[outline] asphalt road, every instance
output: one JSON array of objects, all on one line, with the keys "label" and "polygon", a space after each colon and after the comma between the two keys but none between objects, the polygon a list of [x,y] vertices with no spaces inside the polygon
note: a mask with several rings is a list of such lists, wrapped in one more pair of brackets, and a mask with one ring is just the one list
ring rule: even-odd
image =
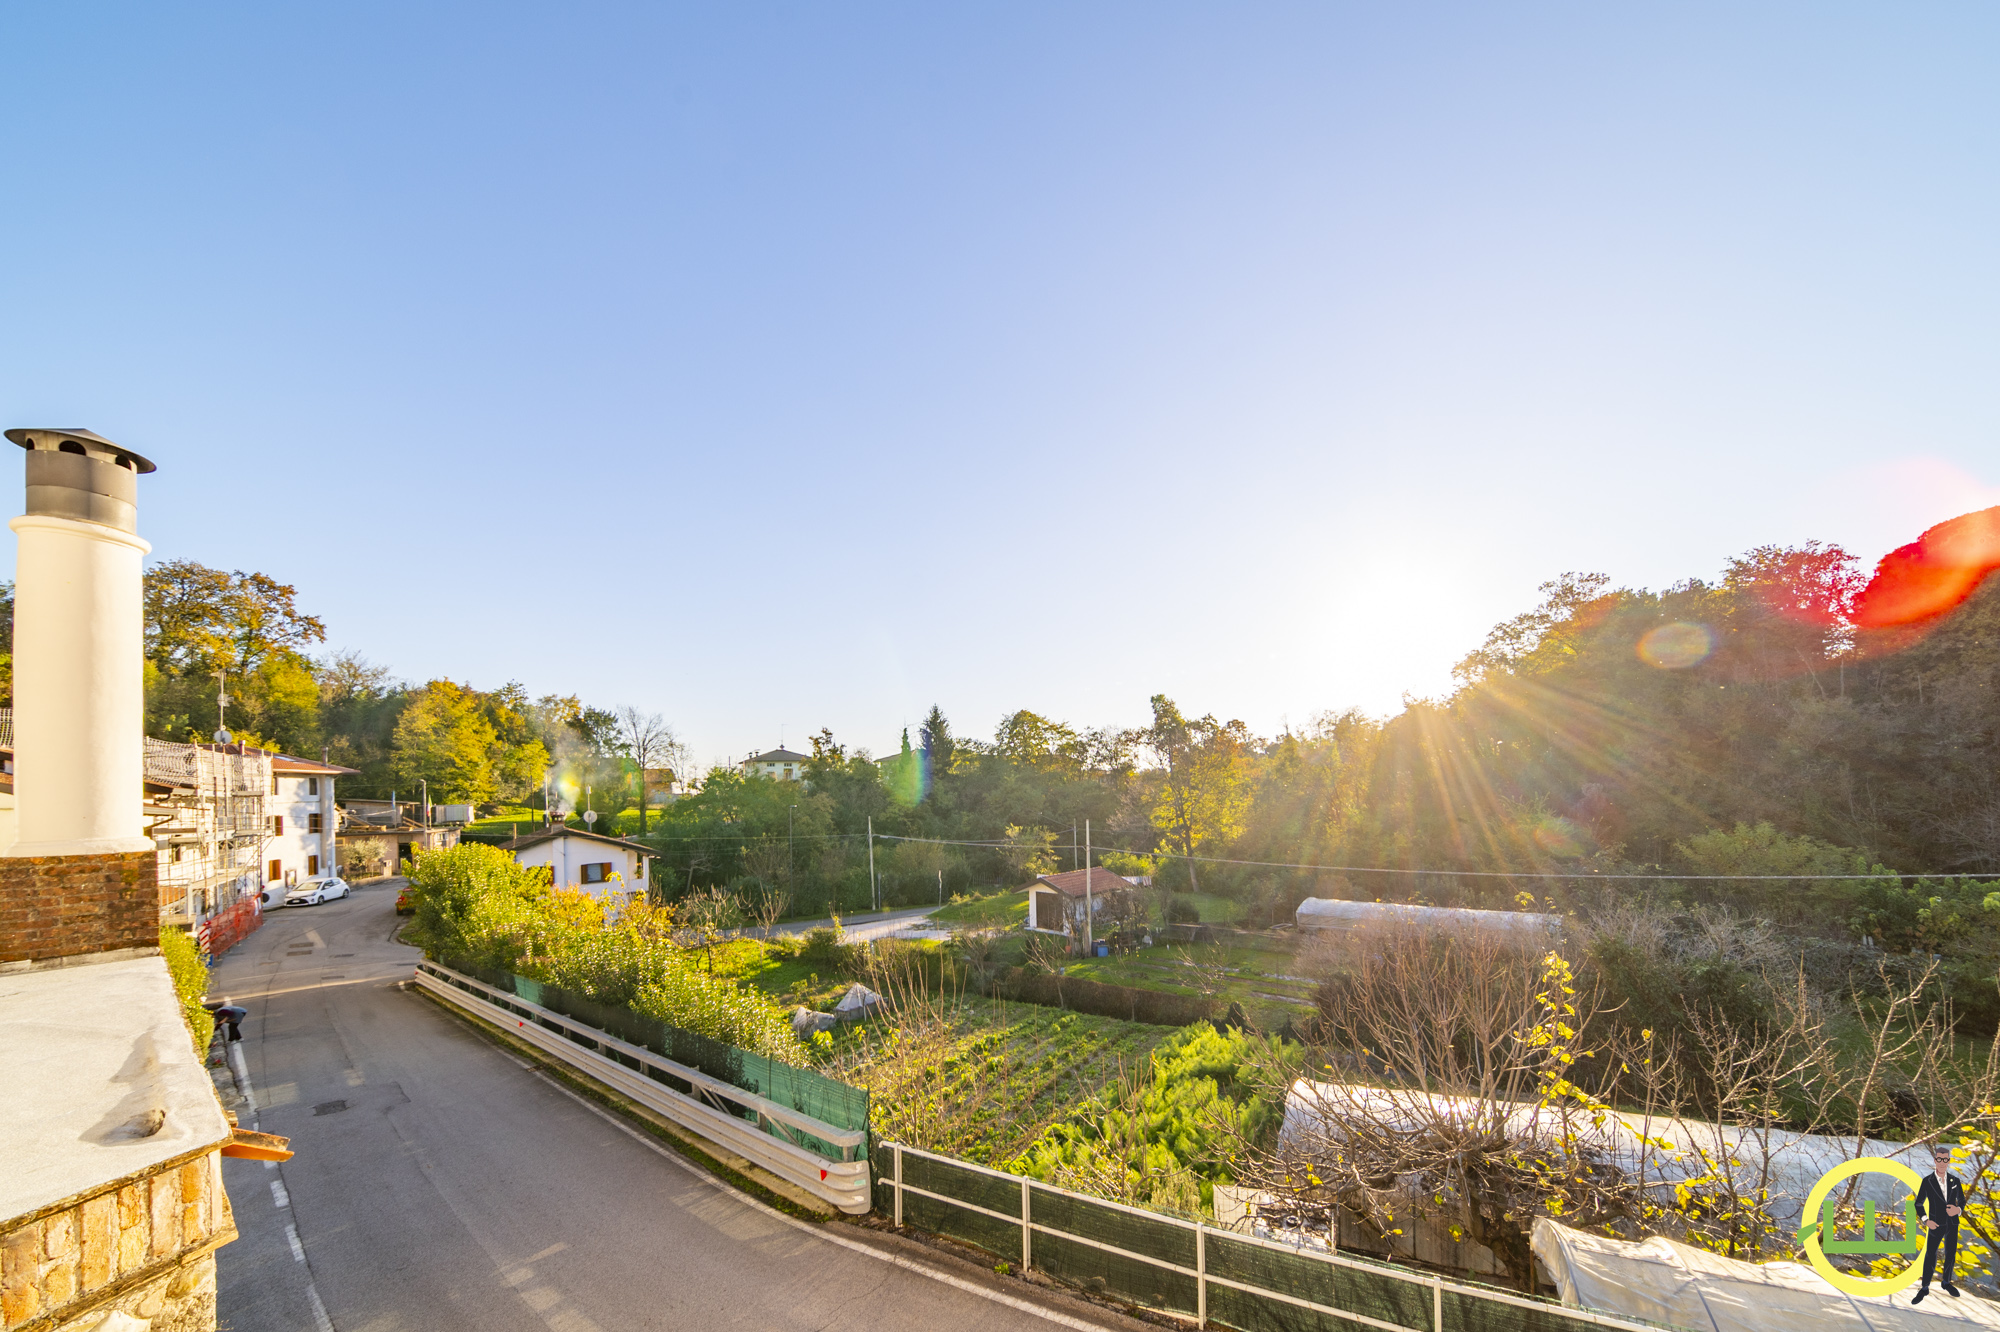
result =
[{"label": "asphalt road", "polygon": [[230,1332],[336,1328],[346,1332],[680,1328],[832,1329],[949,1328],[953,1332],[1123,1324],[1013,1286],[1018,1295],[905,1255],[888,1261],[872,1236],[793,1221],[733,1191],[396,984],[409,976],[418,952],[393,941],[395,887],[382,884],[320,907],[280,909],[217,966],[213,991],[248,1008],[242,1038],[260,1128],[290,1137],[296,1156],[282,1165],[227,1159],[224,1176],[241,1237],[218,1253],[220,1322]]}]

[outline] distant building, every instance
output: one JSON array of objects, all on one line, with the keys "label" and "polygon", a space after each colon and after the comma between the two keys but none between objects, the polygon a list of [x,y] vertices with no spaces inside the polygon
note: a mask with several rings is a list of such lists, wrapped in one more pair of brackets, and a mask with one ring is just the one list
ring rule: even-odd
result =
[{"label": "distant building", "polygon": [[501,845],[522,866],[547,867],[554,887],[580,889],[598,897],[644,895],[648,891],[647,860],[654,852],[643,844],[626,839],[558,825],[513,839]]},{"label": "distant building", "polygon": [[647,804],[652,807],[660,807],[674,803],[684,792],[672,768],[644,768],[643,773]]},{"label": "distant building", "polygon": [[353,880],[401,874],[403,862],[413,860],[418,851],[454,847],[460,840],[460,828],[424,824],[418,820],[419,808],[415,803],[362,799],[344,801],[340,807],[336,862],[343,877]]},{"label": "distant building", "polygon": [[781,748],[745,759],[737,765],[746,776],[758,776],[781,780],[805,780],[805,765],[809,760],[809,756]]}]

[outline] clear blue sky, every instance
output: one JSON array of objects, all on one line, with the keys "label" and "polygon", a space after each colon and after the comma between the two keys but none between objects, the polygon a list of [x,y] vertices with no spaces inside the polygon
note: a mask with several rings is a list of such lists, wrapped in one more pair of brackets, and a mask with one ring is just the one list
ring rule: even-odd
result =
[{"label": "clear blue sky", "polygon": [[1156,690],[1270,732],[1319,711],[1444,691],[1451,663],[1566,568],[1659,587],[1763,542],[1838,541],[1870,559],[1945,516],[2000,500],[2000,11],[1990,6],[1177,5],[15,5],[0,20],[12,90],[0,122],[0,414],[6,425],[84,425],[157,459],[141,513],[156,554],[276,575],[350,647],[416,680],[440,676],[662,710],[708,759],[831,728],[879,752],[934,701],[976,735],[1019,706],[1085,724],[1138,722]]}]

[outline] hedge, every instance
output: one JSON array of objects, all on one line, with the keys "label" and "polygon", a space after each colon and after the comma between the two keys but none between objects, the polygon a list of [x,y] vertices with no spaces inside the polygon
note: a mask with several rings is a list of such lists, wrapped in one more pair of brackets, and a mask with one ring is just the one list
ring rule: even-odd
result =
[{"label": "hedge", "polygon": [[1081,978],[1026,973],[1015,967],[997,979],[994,992],[1001,998],[1070,1010],[1091,1015],[1164,1026],[1183,1027],[1195,1022],[1212,1021],[1220,1015],[1220,1005],[1212,998],[1143,989]]}]

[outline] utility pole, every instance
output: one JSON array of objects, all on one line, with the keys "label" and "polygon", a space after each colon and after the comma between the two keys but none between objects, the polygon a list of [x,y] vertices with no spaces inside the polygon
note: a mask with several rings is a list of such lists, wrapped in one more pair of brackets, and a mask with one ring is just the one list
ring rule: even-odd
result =
[{"label": "utility pole", "polygon": [[868,816],[867,827],[869,869],[871,884],[871,909],[874,909],[878,894],[872,836],[872,816]]},{"label": "utility pole", "polygon": [[941,907],[944,902],[944,891],[942,879],[942,871],[941,868],[937,871],[938,877],[938,903]]},{"label": "utility pole", "polygon": [[797,807],[796,803],[788,806],[788,841],[787,888],[791,887],[791,881],[795,872],[793,846],[793,818]]},{"label": "utility pole", "polygon": [[1094,956],[1094,908],[1092,892],[1092,869],[1090,861],[1090,822],[1086,818],[1084,826],[1085,846],[1085,860],[1084,864],[1086,909],[1085,916],[1085,957]]},{"label": "utility pole", "polygon": [[1078,851],[1077,826],[1073,820],[1072,831],[1072,864],[1073,872],[1078,866],[1077,857]]}]

